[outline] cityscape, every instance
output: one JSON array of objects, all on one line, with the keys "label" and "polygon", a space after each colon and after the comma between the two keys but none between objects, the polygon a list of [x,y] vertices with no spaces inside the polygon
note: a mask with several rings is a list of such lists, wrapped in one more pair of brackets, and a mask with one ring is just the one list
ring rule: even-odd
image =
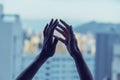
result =
[{"label": "cityscape", "polygon": [[[85,23],[81,25],[74,27],[74,31],[76,39],[77,39],[78,45],[87,64],[90,69],[95,80],[120,80],[120,68],[119,70],[120,64],[119,65],[120,57],[120,24],[107,23],[103,23],[95,22],[93,20],[93,22]],[[0,80],[15,80],[18,75],[28,66],[29,66],[31,62],[33,62],[36,57],[40,52],[42,48],[43,42],[43,33],[42,29],[36,31],[31,28],[28,28],[24,29],[23,25],[24,25],[21,19],[19,14],[4,14],[4,7],[1,3],[0,6],[0,55],[1,53],[0,60]],[[77,72],[74,61],[71,56],[70,56],[66,50],[66,48],[60,41],[57,46],[56,52],[54,57],[50,58],[42,67],[37,73],[33,79],[34,80],[80,80],[80,79]],[[63,36],[56,32],[55,34],[61,36]],[[29,25],[29,20],[28,23]]]}]

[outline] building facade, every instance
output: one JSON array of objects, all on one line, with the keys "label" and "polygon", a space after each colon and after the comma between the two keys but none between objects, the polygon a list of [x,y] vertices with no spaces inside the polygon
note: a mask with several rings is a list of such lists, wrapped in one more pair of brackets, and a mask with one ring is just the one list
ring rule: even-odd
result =
[{"label": "building facade", "polygon": [[[21,23],[18,15],[4,14],[3,13],[3,7],[4,6],[0,5],[0,56],[1,54],[0,59],[0,80],[13,80],[14,77],[15,79],[15,77],[20,70],[21,69],[16,67],[22,65],[19,63],[15,63],[19,61],[20,62],[21,60],[21,56],[20,58],[22,51],[23,45],[22,32]],[[18,57],[16,59],[16,56],[20,56]],[[17,65],[14,65],[15,64]]]},{"label": "building facade", "polygon": [[116,43],[113,45],[113,55],[112,68],[112,77],[113,75],[112,79],[115,80],[120,80],[120,36],[118,36],[117,39]]},{"label": "building facade", "polygon": [[[74,61],[70,55],[65,53],[66,54],[60,53],[55,54],[52,58],[51,58],[46,61],[37,73],[33,79],[34,80],[80,80],[79,76],[78,75],[77,69],[75,64]],[[34,60],[37,55],[31,55],[27,56],[29,55],[24,55],[22,59],[22,65],[20,65],[24,68],[21,70],[23,70],[30,65],[33,60]],[[90,69],[93,75],[94,75],[94,55],[88,54],[90,55],[86,54],[88,55],[83,55],[86,62],[87,62],[88,66]],[[37,53],[39,53],[38,51]]]},{"label": "building facade", "polygon": [[95,80],[108,80],[108,79],[112,80],[110,79],[115,80],[120,80],[116,78],[118,77],[120,72],[119,65],[118,63],[120,58],[119,59],[120,48],[119,43],[120,45],[120,34],[112,31],[108,31],[110,32],[100,33],[99,32],[96,36],[96,53],[95,62],[96,60],[95,65]]}]

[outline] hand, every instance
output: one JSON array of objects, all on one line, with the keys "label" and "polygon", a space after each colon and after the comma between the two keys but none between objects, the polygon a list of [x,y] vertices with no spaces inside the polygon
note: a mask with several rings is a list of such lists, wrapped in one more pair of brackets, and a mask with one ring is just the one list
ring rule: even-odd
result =
[{"label": "hand", "polygon": [[[81,52],[80,52],[77,44],[77,41],[73,32],[72,27],[68,25],[67,23],[64,22],[63,20],[60,20],[60,21],[65,27],[62,26],[61,24],[58,24],[58,26],[59,28],[56,28],[57,31],[60,33],[65,37],[65,40],[57,36],[54,35],[55,38],[59,39],[62,42],[66,45],[67,49],[69,51],[70,54],[73,58],[77,57],[78,54]],[[60,29],[59,28],[60,28]]]},{"label": "hand", "polygon": [[58,39],[56,38],[53,39],[53,36],[54,30],[58,24],[58,20],[56,19],[54,22],[53,18],[50,23],[46,25],[43,33],[44,37],[43,46],[42,52],[45,54],[41,54],[44,56],[48,58],[53,56],[55,51],[56,45],[58,41]]}]

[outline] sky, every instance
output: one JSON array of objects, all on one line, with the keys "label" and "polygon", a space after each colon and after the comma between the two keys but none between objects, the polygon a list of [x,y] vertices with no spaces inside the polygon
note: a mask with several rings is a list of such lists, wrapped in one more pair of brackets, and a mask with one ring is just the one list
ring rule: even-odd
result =
[{"label": "sky", "polygon": [[120,23],[120,1],[118,0],[90,0],[92,1],[86,0],[0,0],[0,3],[2,3],[4,7],[4,13],[8,14],[18,14],[20,15],[22,19],[42,19],[57,18],[61,18],[73,20],[78,20],[82,22],[94,21],[101,22],[105,22]]}]

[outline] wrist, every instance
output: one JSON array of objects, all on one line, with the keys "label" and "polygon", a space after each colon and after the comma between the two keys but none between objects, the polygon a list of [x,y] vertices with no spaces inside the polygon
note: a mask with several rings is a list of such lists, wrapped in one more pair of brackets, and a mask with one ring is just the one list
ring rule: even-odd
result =
[{"label": "wrist", "polygon": [[40,54],[39,53],[39,57],[41,57],[43,59],[48,59],[49,57],[47,54],[46,56],[47,52],[48,51],[42,50]]}]

